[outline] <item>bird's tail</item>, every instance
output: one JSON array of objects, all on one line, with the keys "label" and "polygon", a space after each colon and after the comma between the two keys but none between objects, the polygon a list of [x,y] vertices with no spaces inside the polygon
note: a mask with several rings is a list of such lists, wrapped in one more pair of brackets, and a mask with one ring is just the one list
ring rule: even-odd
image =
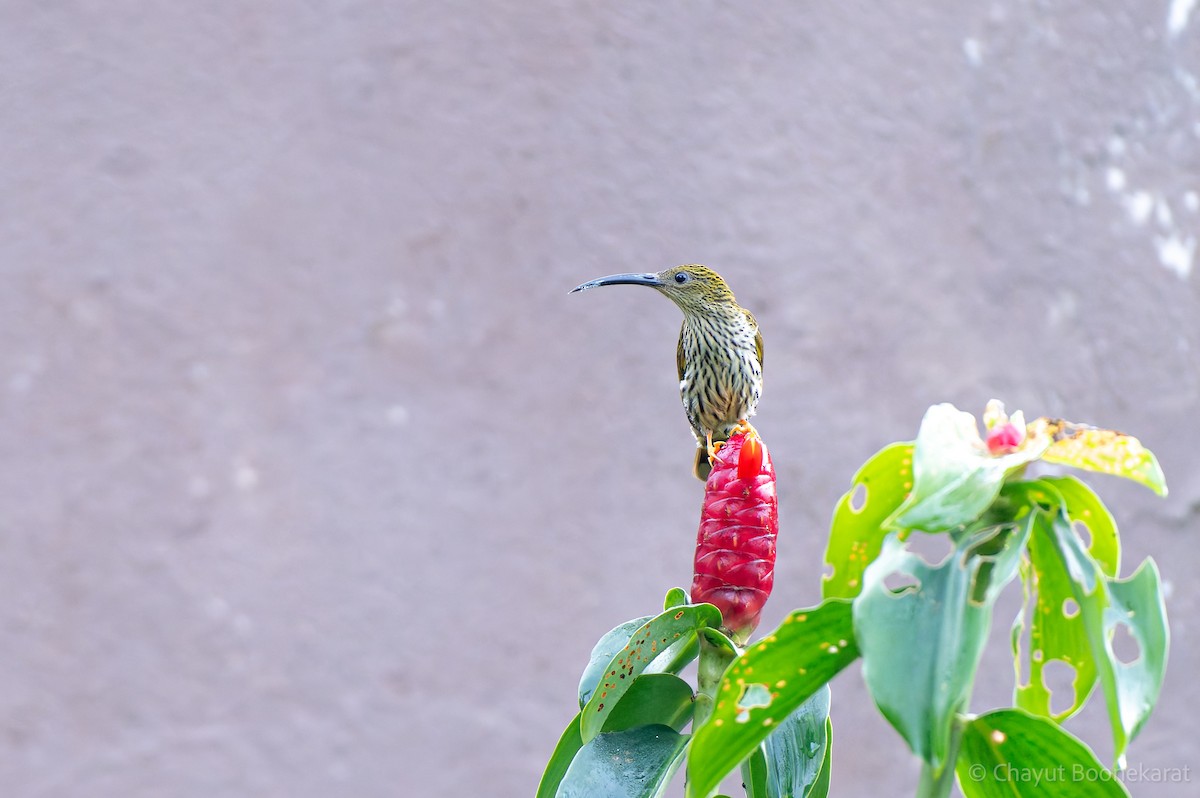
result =
[{"label": "bird's tail", "polygon": [[697,447],[693,472],[696,477],[702,481],[707,481],[708,476],[712,469],[706,444],[702,443]]}]

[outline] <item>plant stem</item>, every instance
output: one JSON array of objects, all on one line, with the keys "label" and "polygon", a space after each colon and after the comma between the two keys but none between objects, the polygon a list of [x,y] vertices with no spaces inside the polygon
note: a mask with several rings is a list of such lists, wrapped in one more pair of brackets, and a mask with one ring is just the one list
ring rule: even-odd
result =
[{"label": "plant stem", "polygon": [[700,647],[697,671],[697,692],[693,720],[693,729],[698,728],[706,722],[711,714],[716,698],[716,693],[723,675],[729,664],[736,658],[737,654],[724,646],[713,644],[702,633],[699,640]]},{"label": "plant stem", "polygon": [[[732,643],[718,634],[721,643],[711,642],[702,630],[699,636],[700,647],[697,668],[697,689],[692,724],[693,733],[708,721],[715,705],[717,691],[725,671],[730,663],[740,654]],[[715,796],[719,791],[719,787],[709,794]]]},{"label": "plant stem", "polygon": [[950,795],[951,788],[955,781],[955,767],[960,747],[966,720],[962,715],[956,715],[952,727],[946,759],[942,766],[941,771],[936,773],[928,762],[923,762],[920,779],[917,791],[917,798],[945,798]]}]

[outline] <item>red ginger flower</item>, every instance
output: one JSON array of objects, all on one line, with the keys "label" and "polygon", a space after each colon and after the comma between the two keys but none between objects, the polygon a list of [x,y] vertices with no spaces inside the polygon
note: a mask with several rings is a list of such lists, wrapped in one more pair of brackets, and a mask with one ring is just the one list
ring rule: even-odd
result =
[{"label": "red ginger flower", "polygon": [[984,421],[986,430],[985,445],[990,455],[997,456],[1011,453],[1021,448],[1026,439],[1026,426],[1022,411],[1016,411],[1011,417],[1005,412],[1003,403],[993,398],[987,404],[984,415]]},{"label": "red ginger flower", "polygon": [[717,606],[722,614],[724,628],[732,632],[738,643],[744,643],[757,625],[763,607],[773,587],[778,515],[774,469],[765,446],[754,432],[734,434],[719,451],[707,480],[697,541],[691,599],[693,603],[707,602]]},{"label": "red ginger flower", "polygon": [[1025,430],[1018,428],[1014,423],[1008,422],[988,430],[985,441],[988,450],[992,455],[1006,454],[1017,450],[1025,439]]}]

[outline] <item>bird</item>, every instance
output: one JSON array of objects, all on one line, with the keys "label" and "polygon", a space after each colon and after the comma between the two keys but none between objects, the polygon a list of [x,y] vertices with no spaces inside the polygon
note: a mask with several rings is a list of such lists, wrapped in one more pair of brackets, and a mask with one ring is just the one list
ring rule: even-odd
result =
[{"label": "bird", "polygon": [[752,313],[739,305],[725,280],[714,270],[700,264],[685,264],[656,273],[625,273],[606,276],[583,283],[568,293],[582,292],[596,287],[625,284],[651,287],[674,302],[684,315],[676,351],[676,358],[682,404],[697,444],[693,473],[700,480],[706,480],[716,453],[735,431],[745,433],[753,431],[748,419],[755,415],[763,384],[763,343],[758,324]]}]

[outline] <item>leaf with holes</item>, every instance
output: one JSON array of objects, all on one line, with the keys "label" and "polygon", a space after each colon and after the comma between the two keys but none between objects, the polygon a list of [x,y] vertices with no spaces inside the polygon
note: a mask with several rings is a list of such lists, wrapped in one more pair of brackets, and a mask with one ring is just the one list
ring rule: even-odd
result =
[{"label": "leaf with holes", "polygon": [[1091,488],[1074,476],[1046,477],[1028,484],[1049,486],[1054,489],[1063,500],[1062,506],[1074,528],[1084,531],[1089,539],[1086,544],[1087,551],[1105,575],[1113,577],[1119,573],[1121,553],[1120,540],[1115,521],[1105,505]]},{"label": "leaf with holes", "polygon": [[850,602],[831,598],[816,608],[792,612],[776,630],[749,648],[729,666],[717,691],[717,701],[707,722],[694,731],[689,754],[687,795],[693,798],[707,795],[743,760],[750,755],[793,713],[839,672],[859,656],[855,643]]},{"label": "leaf with holes", "polygon": [[867,461],[854,476],[850,490],[843,495],[835,510],[825,554],[825,561],[832,571],[822,579],[822,598],[852,598],[860,593],[862,573],[878,554],[887,533],[884,523],[904,501],[912,484],[912,443],[897,443],[884,448]]},{"label": "leaf with holes", "polygon": [[[1113,579],[1104,574],[1075,534],[1068,516],[1061,511],[1056,513],[1038,513],[1038,534],[1046,537],[1071,579],[1072,589],[1089,645],[1090,653],[1106,698],[1114,743],[1114,757],[1120,762],[1127,746],[1147,719],[1159,694],[1164,676],[1169,643],[1169,635],[1158,570],[1149,558],[1128,579]],[[1138,656],[1124,663],[1112,645],[1119,627],[1127,631],[1138,646]]]},{"label": "leaf with holes", "polygon": [[[1096,684],[1097,672],[1084,622],[1075,598],[1074,583],[1050,541],[1041,535],[1033,535],[1029,545],[1029,563],[1025,571],[1025,605],[1014,629],[1013,640],[1014,664],[1019,677],[1014,698],[1015,705],[1034,714],[1060,721],[1074,714],[1083,706]],[[1055,703],[1063,709],[1052,709],[1052,690],[1049,677],[1051,667],[1069,668],[1072,676],[1069,688],[1057,682],[1054,691],[1069,690],[1069,703],[1054,695]],[[1029,625],[1028,650],[1024,650],[1022,639],[1024,620],[1027,616]],[[1019,674],[1024,662],[1028,662],[1029,678],[1027,683],[1020,683]]]},{"label": "leaf with holes", "polygon": [[[1147,557],[1128,579],[1106,580],[1112,607],[1105,615],[1106,659],[1111,666],[1114,685],[1112,689],[1101,671],[1106,693],[1115,688],[1121,723],[1130,741],[1138,734],[1156,704],[1164,680],[1169,647],[1169,630],[1161,584],[1161,576],[1153,559]],[[1114,649],[1114,637],[1122,627],[1136,642],[1139,651],[1127,659]]]},{"label": "leaf with holes", "polygon": [[597,735],[580,749],[557,788],[556,798],[593,798],[598,795],[614,798],[652,798],[662,795],[672,776],[683,760],[689,738],[666,726],[654,725]]},{"label": "leaf with holes", "polygon": [[[1088,635],[1075,595],[1075,583],[1049,537],[1035,532],[1029,541],[1027,566],[1023,570],[1025,604],[1014,625],[1012,640],[1017,682],[1014,701],[1019,708],[1060,722],[1076,713],[1086,702],[1095,687],[1098,675]],[[1086,550],[1103,574],[1115,575],[1119,566],[1120,546],[1115,523],[1097,495],[1073,476],[1007,484],[1002,496],[1034,511],[1065,509],[1073,528],[1085,528],[1091,540]],[[1070,669],[1071,677],[1069,689],[1058,684],[1058,691],[1070,691],[1067,703],[1053,697],[1048,673],[1051,667]],[[1029,679],[1023,683],[1020,677],[1023,664],[1028,668]],[[1022,640],[1026,622],[1029,626],[1028,646]],[[1056,711],[1051,702],[1063,707]]]},{"label": "leaf with holes", "polygon": [[893,530],[919,529],[929,532],[941,532],[974,521],[990,506],[997,496],[1006,477],[1039,457],[1049,444],[1046,438],[1029,439],[1019,448],[1009,453],[992,455],[980,437],[975,417],[948,404],[940,404],[929,408],[922,422],[913,452],[913,488],[907,499],[884,523]]},{"label": "leaf with holes", "polygon": [[1050,442],[1042,456],[1044,461],[1127,478],[1152,489],[1161,497],[1167,494],[1165,478],[1160,466],[1152,452],[1143,446],[1137,438],[1121,433],[1068,422],[1058,419],[1039,418],[1030,423],[1028,430],[1030,437],[1036,437]]},{"label": "leaf with holes", "polygon": [[[940,565],[929,565],[917,555],[906,550],[895,535],[889,536],[881,553],[864,575],[864,591],[853,603],[854,630],[863,656],[863,675],[876,705],[915,753],[927,762],[936,775],[946,766],[955,715],[966,711],[974,675],[988,634],[994,600],[1002,587],[1015,576],[1029,533],[1029,523],[989,526],[958,539],[951,555]],[[884,582],[896,575],[909,584],[895,591]]]},{"label": "leaf with holes", "polygon": [[973,719],[965,726],[955,773],[965,798],[1039,798],[1050,795],[1066,798],[1100,798],[1129,796],[1124,787],[1099,761],[1087,746],[1055,724],[1015,709],[1003,709],[986,713]]},{"label": "leaf with holes", "polygon": [[659,655],[677,645],[687,645],[700,628],[721,625],[720,611],[709,603],[672,608],[638,626],[633,632],[625,646],[615,653],[600,674],[598,683],[582,710],[581,733],[585,743],[594,738],[602,729],[607,717],[639,674],[646,670]]}]

